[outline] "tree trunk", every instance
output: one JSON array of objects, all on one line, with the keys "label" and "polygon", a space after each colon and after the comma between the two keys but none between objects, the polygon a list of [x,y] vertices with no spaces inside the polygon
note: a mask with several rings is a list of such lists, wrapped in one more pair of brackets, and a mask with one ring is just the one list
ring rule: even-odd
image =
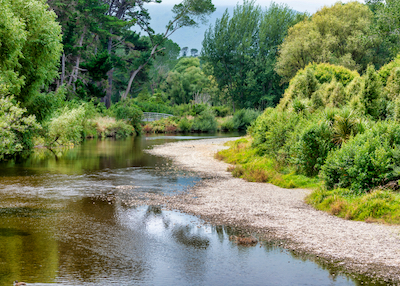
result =
[{"label": "tree trunk", "polygon": [[[68,85],[71,85],[73,80],[74,84],[77,80],[79,69],[80,61],[81,57],[80,52],[78,56],[77,55],[76,63],[75,67],[74,67],[69,80]],[[85,28],[84,26],[83,31],[78,44],[78,47],[82,47],[83,45],[83,39],[86,32],[86,26]],[[74,90],[75,92],[75,88],[74,86]]]},{"label": "tree trunk", "polygon": [[133,81],[136,76],[140,71],[150,60],[158,51],[157,52],[158,45],[155,45],[153,48],[149,57],[146,61],[146,62],[141,65],[134,71],[132,73],[130,77],[130,79],[128,83],[128,86],[125,92],[122,96],[121,98],[122,100],[126,99],[128,94],[130,91]]},{"label": "tree trunk", "polygon": [[[105,104],[107,108],[108,109],[111,105],[112,88],[113,78],[113,74],[114,68],[113,68],[107,73],[108,79],[108,86],[106,91],[106,95]],[[108,40],[108,44],[107,49],[110,56],[111,54],[112,44],[112,40],[111,36]]]},{"label": "tree trunk", "polygon": [[66,61],[65,53],[63,53],[62,58],[62,65],[61,80],[60,85],[62,86],[64,84],[65,76],[65,59]]},{"label": "tree trunk", "polygon": [[121,100],[122,100],[126,99],[128,94],[130,91],[133,81],[136,76],[145,65],[146,64],[143,64],[139,66],[139,68],[134,71],[133,72],[130,77],[130,80],[129,80],[127,88],[124,94],[122,95]]}]

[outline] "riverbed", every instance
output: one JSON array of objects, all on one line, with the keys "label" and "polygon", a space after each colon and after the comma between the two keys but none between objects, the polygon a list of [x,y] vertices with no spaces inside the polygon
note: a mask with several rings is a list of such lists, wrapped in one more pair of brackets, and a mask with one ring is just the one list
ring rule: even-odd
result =
[{"label": "riverbed", "polygon": [[[163,144],[177,141],[186,142],[187,150],[196,146],[187,140],[211,138],[203,135],[191,136],[155,136],[131,138],[124,140],[90,140],[72,149],[54,150],[41,149],[25,160],[5,162],[0,165],[0,285],[11,285],[14,280],[29,282],[35,285],[265,285],[387,285],[384,281],[371,279],[347,271],[338,265],[311,255],[282,247],[286,241],[278,239],[263,239],[262,235],[233,221],[229,223],[207,223],[200,218],[171,208],[171,204],[152,203],[151,196],[166,201],[185,197],[197,200],[196,191],[225,172],[225,168],[211,173],[186,167],[169,158],[150,154],[144,151]],[[261,242],[254,246],[241,246],[228,239],[233,235],[255,235]],[[224,163],[213,162],[214,166]],[[197,167],[203,166],[200,162]]]}]

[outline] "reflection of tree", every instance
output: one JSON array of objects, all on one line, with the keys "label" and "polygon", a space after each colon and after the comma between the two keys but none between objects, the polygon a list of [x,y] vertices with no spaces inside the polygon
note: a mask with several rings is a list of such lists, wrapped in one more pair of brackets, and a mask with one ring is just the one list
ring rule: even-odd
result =
[{"label": "reflection of tree", "polygon": [[13,167],[15,168],[7,170],[7,175],[20,175],[21,169],[15,167],[23,167],[25,172],[29,168],[29,175],[46,172],[50,170],[65,174],[79,174],[94,170],[113,169],[117,168],[151,166],[160,165],[165,159],[149,155],[143,152],[146,142],[143,138],[139,137],[116,140],[110,138],[102,140],[89,140],[74,148],[55,148],[52,153],[49,149],[38,149],[26,160],[22,162],[13,161],[5,163],[0,163],[0,167],[9,168]]},{"label": "reflection of tree", "polygon": [[29,208],[0,208],[0,219],[1,223],[0,232],[0,285],[11,285],[15,279],[26,279],[49,283],[54,281],[57,276],[58,264],[58,252],[57,243],[52,234],[48,231],[49,225],[53,224],[52,217],[48,210]]},{"label": "reflection of tree", "polygon": [[190,226],[180,226],[174,228],[172,234],[173,232],[173,238],[179,243],[184,245],[188,247],[199,248],[199,249],[203,248],[206,249],[209,245],[209,239],[205,237],[202,237],[198,235],[194,235],[191,233],[192,227]]}]

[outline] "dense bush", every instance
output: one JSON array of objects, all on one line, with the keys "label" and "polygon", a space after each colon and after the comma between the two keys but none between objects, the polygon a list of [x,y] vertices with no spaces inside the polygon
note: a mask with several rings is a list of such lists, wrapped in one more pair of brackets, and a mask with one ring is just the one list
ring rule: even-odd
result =
[{"label": "dense bush", "polygon": [[277,157],[279,153],[288,153],[287,151],[282,149],[286,144],[292,133],[302,119],[302,114],[297,114],[297,113],[285,111],[281,112],[276,109],[267,108],[261,116],[259,116],[250,130],[250,134],[254,137],[253,146],[259,150],[261,154],[265,154],[273,157]]},{"label": "dense bush", "polygon": [[383,185],[393,180],[398,180],[400,177],[400,153],[399,149],[400,143],[400,125],[396,122],[390,121],[376,123],[373,127],[362,134],[357,135],[352,139],[342,145],[342,148],[330,152],[326,160],[326,164],[322,168],[322,175],[328,188],[349,188],[358,194],[372,189],[377,186]]},{"label": "dense bush", "polygon": [[[314,63],[297,72],[296,76],[292,78],[286,91],[279,105],[282,110],[290,107],[293,100],[298,99],[313,99],[314,94],[319,91],[318,95],[314,96],[314,101],[319,95],[322,104],[318,104],[321,106],[331,105],[336,106],[346,103],[343,89],[355,79],[359,77],[359,75],[356,71],[352,71],[343,67],[325,63],[319,64]],[[336,95],[331,95],[332,91],[336,92]],[[337,90],[338,87],[341,90]]]},{"label": "dense bush", "polygon": [[234,113],[232,121],[233,121],[233,126],[235,130],[246,130],[248,126],[250,126],[252,122],[254,122],[260,114],[261,113],[257,111],[252,109],[242,109]]},{"label": "dense bush", "polygon": [[80,107],[73,109],[65,108],[59,111],[59,113],[51,119],[48,123],[47,127],[48,131],[46,141],[46,146],[55,146],[56,144],[61,145],[72,143],[78,143],[82,141],[84,127],[85,111],[85,106],[81,105]]},{"label": "dense bush", "polygon": [[63,107],[65,104],[65,89],[61,87],[56,92],[44,93],[37,93],[30,98],[27,104],[27,109],[30,114],[35,114],[38,121],[42,122],[50,118],[53,113],[58,109]]},{"label": "dense bush", "polygon": [[212,109],[217,117],[226,117],[228,115],[232,114],[231,108],[227,106],[213,106]]},{"label": "dense bush", "polygon": [[18,104],[14,102],[14,97],[2,97],[0,96],[0,161],[5,157],[13,155],[22,151],[25,149],[30,149],[32,146],[31,136],[26,136],[27,134],[31,135],[30,133],[40,128],[40,125],[36,121],[35,116],[25,116],[26,109],[20,108]]},{"label": "dense bush", "polygon": [[113,114],[116,118],[117,119],[121,120],[125,120],[134,127],[136,133],[140,134],[141,130],[141,124],[140,124],[143,116],[143,112],[141,110],[135,103],[133,99],[126,99],[126,100],[118,102],[119,103],[113,105],[110,109],[111,114]]},{"label": "dense bush", "polygon": [[181,119],[178,125],[178,127],[179,131],[183,132],[187,132],[191,131],[193,122],[189,120],[185,117]]},{"label": "dense bush", "polygon": [[208,132],[215,132],[217,129],[217,121],[216,121],[214,113],[210,109],[206,109],[197,117],[194,120],[192,128],[193,131]]},{"label": "dense bush", "polygon": [[400,53],[394,60],[383,66],[382,66],[378,72],[379,77],[382,85],[386,86],[389,76],[390,76],[393,69],[398,68],[400,67]]},{"label": "dense bush", "polygon": [[90,121],[92,124],[92,128],[88,131],[92,134],[87,134],[86,137],[92,137],[103,138],[108,137],[119,138],[123,138],[128,136],[134,134],[135,130],[131,125],[126,123],[122,120],[115,120],[114,118],[106,117],[98,117]]},{"label": "dense bush", "polygon": [[290,149],[291,157],[290,161],[299,168],[299,171],[309,176],[314,176],[317,174],[324,163],[329,151],[333,149],[335,145],[332,140],[333,136],[332,131],[328,123],[324,121],[318,123],[314,122],[304,128],[298,130],[299,134],[296,139],[297,139]]}]

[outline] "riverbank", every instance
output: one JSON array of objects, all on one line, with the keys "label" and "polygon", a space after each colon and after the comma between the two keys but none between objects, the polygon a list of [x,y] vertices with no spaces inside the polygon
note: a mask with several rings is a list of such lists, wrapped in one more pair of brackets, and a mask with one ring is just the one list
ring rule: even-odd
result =
[{"label": "riverbank", "polygon": [[[315,210],[304,202],[305,197],[310,191],[299,189],[285,189],[269,184],[247,182],[241,179],[233,178],[227,170],[228,164],[215,160],[213,156],[218,151],[224,149],[223,143],[235,138],[223,138],[192,141],[178,142],[157,146],[148,152],[152,154],[171,158],[177,164],[183,168],[198,172],[208,179],[193,189],[187,194],[165,198],[161,200],[169,207],[199,216],[205,220],[214,224],[221,224],[241,227],[256,231],[268,239],[282,240],[285,248],[314,255],[324,259],[328,262],[344,268],[349,271],[384,279],[391,282],[400,282],[400,227],[344,220],[320,211]],[[153,197],[154,202],[160,198]]]}]

